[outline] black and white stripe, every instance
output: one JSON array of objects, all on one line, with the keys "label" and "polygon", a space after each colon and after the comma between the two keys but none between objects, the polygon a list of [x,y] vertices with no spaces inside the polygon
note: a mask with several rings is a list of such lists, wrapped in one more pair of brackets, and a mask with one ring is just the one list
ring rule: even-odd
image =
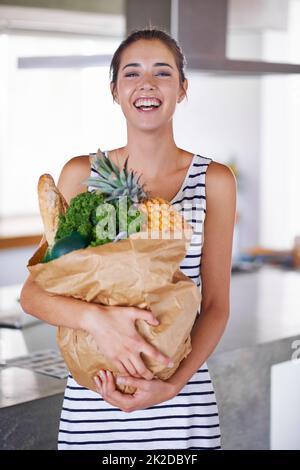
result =
[{"label": "black and white stripe", "polygon": [[[176,397],[147,409],[126,413],[110,405],[97,394],[77,384],[73,378],[69,376],[64,399],[60,423],[58,449],[128,450],[139,449],[213,449],[217,450],[221,448],[218,410],[214,390],[206,363],[204,363],[183,388]],[[206,169],[212,160],[195,154],[180,190],[171,202],[193,226],[194,233],[185,258],[180,265],[181,270],[197,284],[201,290],[201,278],[200,274],[203,238],[203,227],[206,211],[205,182]]]}]

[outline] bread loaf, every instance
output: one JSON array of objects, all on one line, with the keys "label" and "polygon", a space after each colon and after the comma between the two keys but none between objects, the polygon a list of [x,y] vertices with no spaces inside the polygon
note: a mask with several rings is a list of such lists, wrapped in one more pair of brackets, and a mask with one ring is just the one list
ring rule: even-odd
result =
[{"label": "bread loaf", "polygon": [[40,212],[44,227],[44,233],[49,247],[53,246],[59,221],[59,215],[65,213],[68,205],[63,196],[57,188],[51,174],[44,174],[40,176],[38,184],[38,195]]}]

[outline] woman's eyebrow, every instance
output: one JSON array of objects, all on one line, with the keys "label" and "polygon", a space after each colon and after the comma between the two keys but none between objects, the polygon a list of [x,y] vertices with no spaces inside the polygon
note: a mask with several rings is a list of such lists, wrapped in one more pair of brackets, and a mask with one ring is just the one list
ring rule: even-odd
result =
[{"label": "woman's eyebrow", "polygon": [[[173,69],[173,68],[170,64],[162,62],[158,62],[153,65],[156,67],[163,66],[167,66]],[[139,67],[143,66],[139,63],[130,63],[126,65],[125,65],[122,70],[123,70],[127,67],[131,67],[129,66],[135,67]]]}]

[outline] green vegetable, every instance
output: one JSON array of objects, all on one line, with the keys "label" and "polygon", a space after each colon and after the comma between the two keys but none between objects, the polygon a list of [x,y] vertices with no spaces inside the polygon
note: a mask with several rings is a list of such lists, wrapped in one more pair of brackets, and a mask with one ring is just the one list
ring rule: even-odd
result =
[{"label": "green vegetable", "polygon": [[70,235],[59,240],[54,244],[51,250],[48,249],[42,262],[48,262],[58,258],[66,254],[79,249],[85,248],[88,246],[90,239],[88,236],[83,235],[78,232],[72,232]]},{"label": "green vegetable", "polygon": [[99,205],[104,203],[105,199],[104,195],[96,191],[92,192],[87,192],[81,193],[73,198],[65,214],[59,216],[59,222],[56,234],[55,241],[57,241],[67,236],[71,235],[71,233],[75,231],[80,233],[81,235],[86,236],[92,239],[93,235],[93,228],[96,223],[96,210]]},{"label": "green vegetable", "polygon": [[43,263],[47,263],[47,262],[51,261],[51,251],[49,247],[48,247],[42,260]]},{"label": "green vegetable", "polygon": [[[65,214],[59,216],[59,223],[55,239],[55,243],[76,232],[88,238],[88,246],[93,247],[111,242],[120,231],[128,231],[128,233],[137,232],[141,230],[141,217],[143,214],[137,209],[132,207],[132,201],[129,197],[107,202],[107,195],[97,190],[84,192],[78,195],[73,198]],[[113,213],[113,219],[108,215]]]}]

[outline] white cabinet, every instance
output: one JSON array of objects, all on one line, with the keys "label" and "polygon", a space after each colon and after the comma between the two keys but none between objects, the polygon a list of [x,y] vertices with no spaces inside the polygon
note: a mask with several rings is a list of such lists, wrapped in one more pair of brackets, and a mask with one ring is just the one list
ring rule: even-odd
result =
[{"label": "white cabinet", "polygon": [[[300,450],[300,408],[299,404],[300,400],[300,359],[296,361],[289,361],[273,365],[271,369],[271,450]],[[291,344],[291,356],[294,351]]]}]

